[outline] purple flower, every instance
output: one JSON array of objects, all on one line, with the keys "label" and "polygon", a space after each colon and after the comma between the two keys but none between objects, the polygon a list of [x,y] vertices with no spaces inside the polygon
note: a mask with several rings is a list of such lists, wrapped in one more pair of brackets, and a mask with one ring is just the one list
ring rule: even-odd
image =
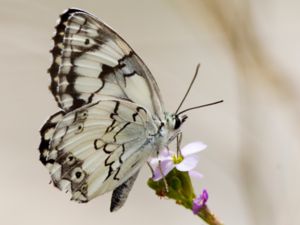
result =
[{"label": "purple flower", "polygon": [[193,203],[192,210],[194,214],[198,214],[202,207],[205,206],[208,199],[208,192],[204,189],[202,193],[198,197],[193,200]]},{"label": "purple flower", "polygon": [[171,170],[175,168],[180,171],[189,172],[189,175],[197,178],[201,178],[203,176],[199,172],[192,170],[197,166],[198,162],[198,158],[195,154],[205,149],[207,146],[201,142],[194,142],[189,144],[182,148],[179,155],[178,155],[164,148],[160,153],[157,158],[152,158],[149,162],[154,172],[152,179],[155,181],[157,181],[161,179],[168,174]]}]

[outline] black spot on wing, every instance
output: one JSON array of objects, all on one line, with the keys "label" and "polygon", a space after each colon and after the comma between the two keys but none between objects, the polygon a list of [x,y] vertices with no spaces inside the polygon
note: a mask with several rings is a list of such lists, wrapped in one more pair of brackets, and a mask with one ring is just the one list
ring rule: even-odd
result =
[{"label": "black spot on wing", "polygon": [[56,162],[52,159],[48,159],[45,153],[50,153],[49,145],[52,137],[50,137],[46,138],[46,134],[52,129],[56,129],[55,128],[57,124],[60,120],[58,118],[63,116],[65,113],[64,114],[63,110],[52,115],[46,122],[40,130],[41,140],[39,147],[40,157],[40,161],[45,165],[48,163],[54,164],[52,163]]},{"label": "black spot on wing", "polygon": [[[124,55],[120,60],[119,58],[118,63],[116,66],[112,67],[107,65],[103,65],[102,68],[102,70],[98,77],[102,80],[102,81],[104,84],[107,77],[107,76],[111,75],[115,75],[118,73],[119,73],[123,74],[124,78],[136,75],[136,71],[134,70],[132,70],[126,73],[123,72],[122,68],[126,67],[127,69],[128,70],[133,68],[131,64],[129,64],[131,63],[126,61],[127,59],[133,57],[134,55],[133,51],[131,51],[126,55]],[[124,79],[124,84],[126,87],[126,80]]]},{"label": "black spot on wing", "polygon": [[109,125],[111,126],[108,126],[105,132],[106,133],[111,132],[115,127],[114,126],[116,122],[116,121],[117,120],[113,119],[111,124]]},{"label": "black spot on wing", "polygon": [[110,151],[106,149],[108,144],[105,144],[103,147],[103,151],[107,154],[112,154],[113,151]]},{"label": "black spot on wing", "polygon": [[120,171],[121,167],[118,167],[113,178],[115,180],[119,180],[121,179],[117,177]]},{"label": "black spot on wing", "polygon": [[131,122],[129,122],[125,123],[125,124],[122,128],[117,131],[113,138],[116,143],[116,138],[118,134],[124,130],[130,123]]},{"label": "black spot on wing", "polygon": [[125,74],[123,74],[125,78],[128,77],[130,77],[136,75],[136,72],[135,71]]},{"label": "black spot on wing", "polygon": [[138,115],[140,110],[142,110],[146,113],[145,109],[141,107],[138,106],[136,109],[136,112],[132,115],[134,123],[135,121],[136,123],[136,118]]},{"label": "black spot on wing", "polygon": [[77,34],[81,32],[82,28],[86,25],[88,20],[86,19],[88,18],[84,18],[84,21],[82,25],[80,25],[80,26],[77,32],[76,31]]},{"label": "black spot on wing", "polygon": [[122,144],[122,152],[119,157],[119,160],[120,164],[123,164],[122,156],[124,155],[125,151],[125,146],[126,145]]},{"label": "black spot on wing", "polygon": [[119,101],[115,101],[116,103],[113,113],[110,114],[110,118],[113,119],[114,119],[114,116],[117,115],[118,115],[118,111],[120,103]]},{"label": "black spot on wing", "polygon": [[112,162],[110,165],[106,165],[109,166],[109,170],[107,176],[104,181],[106,181],[108,178],[109,180],[109,178],[112,174],[114,170],[113,170],[112,166]]}]

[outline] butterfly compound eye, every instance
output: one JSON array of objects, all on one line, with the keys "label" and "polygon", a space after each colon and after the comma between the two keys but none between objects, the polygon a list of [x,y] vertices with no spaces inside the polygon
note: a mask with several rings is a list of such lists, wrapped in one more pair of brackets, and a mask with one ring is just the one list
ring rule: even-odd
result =
[{"label": "butterfly compound eye", "polygon": [[186,122],[184,121],[188,118],[186,117],[188,116],[184,115],[181,116],[175,115],[175,121],[174,128],[175,130],[179,128],[181,127],[179,126],[181,126],[183,122]]},{"label": "butterfly compound eye", "polygon": [[177,129],[181,126],[182,122],[178,116],[176,114],[175,119],[174,129],[176,130]]}]

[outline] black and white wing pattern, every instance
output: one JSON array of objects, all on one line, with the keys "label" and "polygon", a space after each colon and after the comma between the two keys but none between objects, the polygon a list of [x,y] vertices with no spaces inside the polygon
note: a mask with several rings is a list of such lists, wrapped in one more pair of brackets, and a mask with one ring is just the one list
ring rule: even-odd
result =
[{"label": "black and white wing pattern", "polygon": [[51,83],[50,87],[51,91],[59,105],[64,111],[69,111],[100,99],[102,95],[111,96],[131,101],[148,109],[153,114],[162,119],[164,111],[160,94],[158,87],[150,71],[138,56],[120,36],[105,24],[89,13],[76,9],[67,9],[61,16],[56,28],[56,32],[53,38],[54,42],[54,47],[52,50],[53,62],[49,70],[51,77]]},{"label": "black and white wing pattern", "polygon": [[51,116],[41,130],[40,160],[49,170],[53,183],[58,188],[72,193],[72,199],[81,202],[86,202],[108,191],[113,191],[111,210],[114,211],[123,205],[140,169],[151,153],[158,151],[163,143],[154,139],[163,125],[165,114],[158,86],[149,70],[138,56],[118,34],[91,14],[77,9],[68,9],[61,16],[56,28],[56,32],[53,38],[55,47],[51,50],[53,61],[49,71],[51,78],[50,89],[62,111]]},{"label": "black and white wing pattern", "polygon": [[42,140],[40,147],[41,154],[40,158],[42,162],[49,170],[54,185],[60,189],[72,193],[72,199],[81,202],[86,202],[106,192],[113,190],[136,174],[152,152],[153,145],[149,144],[149,136],[153,135],[157,130],[148,112],[142,107],[138,107],[133,103],[127,101],[113,100],[101,100],[95,103],[91,103],[83,106],[66,114],[60,112],[52,116],[41,130]]}]

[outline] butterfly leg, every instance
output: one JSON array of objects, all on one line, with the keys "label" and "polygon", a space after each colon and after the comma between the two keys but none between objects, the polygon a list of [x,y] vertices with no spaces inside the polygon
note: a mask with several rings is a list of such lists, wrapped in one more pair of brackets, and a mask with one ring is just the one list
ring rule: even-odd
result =
[{"label": "butterfly leg", "polygon": [[167,181],[165,176],[162,170],[161,163],[161,161],[159,161],[159,166],[160,172],[163,176],[163,178],[162,178],[164,183],[166,192],[168,193],[169,191],[169,189]]},{"label": "butterfly leg", "polygon": [[154,176],[154,171],[149,162],[147,160],[147,164],[151,172],[152,176],[153,178]]},{"label": "butterfly leg", "polygon": [[181,156],[180,145],[181,147],[182,138],[182,134],[180,131],[176,137],[176,143],[177,153],[177,157]]}]

